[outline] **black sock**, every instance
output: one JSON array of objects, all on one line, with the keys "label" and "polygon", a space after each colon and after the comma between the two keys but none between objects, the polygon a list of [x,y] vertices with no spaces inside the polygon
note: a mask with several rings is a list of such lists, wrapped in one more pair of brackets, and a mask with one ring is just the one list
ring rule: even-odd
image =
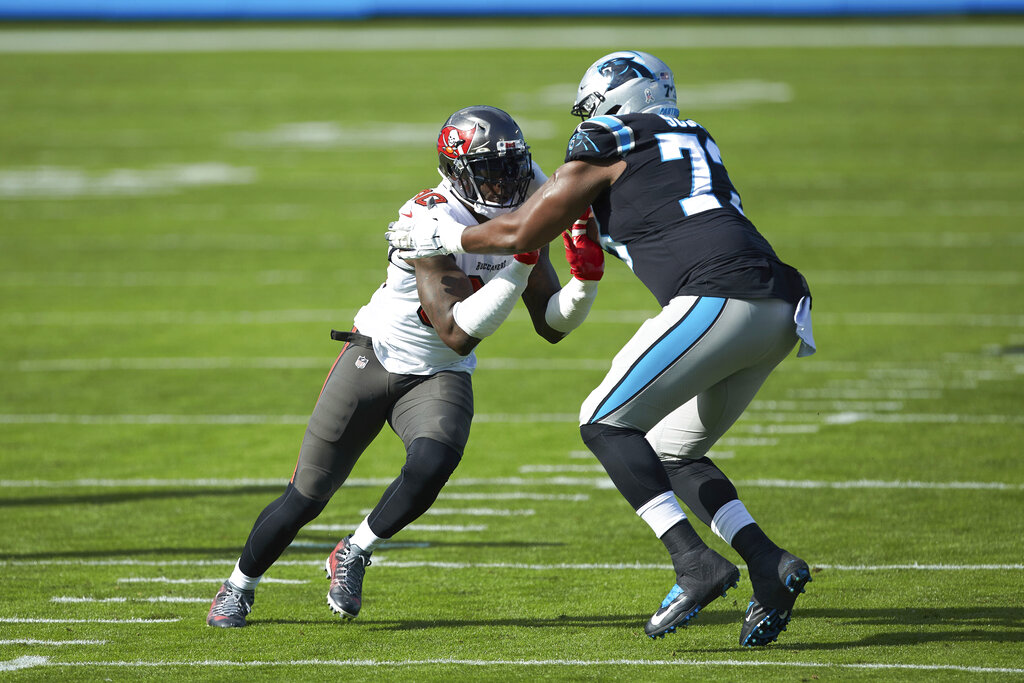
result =
[{"label": "black sock", "polygon": [[677,574],[681,575],[685,573],[685,567],[692,563],[694,554],[708,547],[685,518],[669,529],[661,538],[671,557]]},{"label": "black sock", "polygon": [[757,524],[753,523],[745,526],[734,535],[731,545],[749,566],[761,557],[778,549],[777,545],[769,539]]}]

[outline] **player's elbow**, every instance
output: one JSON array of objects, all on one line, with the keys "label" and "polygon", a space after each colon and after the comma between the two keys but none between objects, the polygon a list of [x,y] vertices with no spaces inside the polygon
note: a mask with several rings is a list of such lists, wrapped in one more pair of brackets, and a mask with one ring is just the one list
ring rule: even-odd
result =
[{"label": "player's elbow", "polygon": [[552,344],[556,344],[566,337],[566,333],[560,332],[548,327],[545,329],[538,328],[536,331],[541,338]]},{"label": "player's elbow", "polygon": [[461,356],[468,356],[475,348],[479,344],[480,340],[469,335],[456,325],[453,325],[452,328],[445,333],[439,334],[443,342],[451,349]]}]

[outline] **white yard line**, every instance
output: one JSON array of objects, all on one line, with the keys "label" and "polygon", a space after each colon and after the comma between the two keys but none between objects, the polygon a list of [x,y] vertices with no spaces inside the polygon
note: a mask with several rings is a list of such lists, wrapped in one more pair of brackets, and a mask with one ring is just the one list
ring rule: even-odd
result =
[{"label": "white yard line", "polygon": [[[587,571],[591,570],[606,571],[664,570],[672,568],[671,564],[609,563],[560,563],[546,564],[407,561],[392,561],[385,555],[374,555],[374,566],[383,566],[398,569],[440,568],[445,569],[502,569],[543,571],[560,570]],[[813,563],[813,567],[825,570],[858,572],[893,571],[1024,571],[1024,563],[996,563],[954,564],[907,562],[887,564],[843,564]],[[208,560],[142,560],[130,558],[99,560],[66,559],[63,564],[88,567],[184,567],[234,567],[238,557]],[[323,567],[323,560],[280,560],[274,563],[274,567]],[[0,560],[0,566],[25,567],[47,566],[53,563],[48,560]],[[181,581],[195,583],[220,583],[224,578],[207,578]],[[132,579],[136,583],[163,583],[166,577],[151,579]],[[275,583],[308,583],[305,581],[276,581],[266,577],[261,581]]]},{"label": "white yard line", "polygon": [[572,23],[572,31],[554,21],[530,26],[484,26],[461,32],[458,41],[447,40],[433,29],[356,27],[318,28],[172,29],[133,28],[70,30],[0,30],[0,52],[29,54],[48,53],[152,53],[286,51],[374,52],[452,50],[582,49],[593,52],[594,45],[643,43],[645,49],[772,48],[937,47],[1024,47],[1024,30],[1017,26],[977,25],[944,25],[940,23],[894,23],[886,25],[849,25],[745,24],[693,27],[655,23],[643,26],[612,26]]},{"label": "white yard line", "polygon": [[0,671],[38,667],[59,668],[236,668],[303,667],[313,666],[347,668],[409,667],[440,666],[537,668],[535,667],[670,667],[678,669],[703,667],[746,668],[774,668],[836,670],[923,671],[942,671],[987,674],[1024,674],[1024,668],[946,664],[866,663],[840,663],[805,661],[788,661],[688,659],[659,660],[653,659],[598,659],[502,660],[431,658],[410,660],[343,659],[339,660],[258,660],[236,661],[227,660],[129,661],[114,660],[62,662],[39,656],[27,656],[0,663]]},{"label": "white yard line", "polygon": [[[837,489],[905,489],[909,488],[947,490],[1002,490],[1015,491],[1024,490],[1024,484],[1005,482],[884,480],[846,480],[834,481],[761,478],[735,481],[736,485],[748,488]],[[190,488],[194,487],[233,488],[256,486],[286,486],[287,479],[87,479],[65,480],[0,480],[0,488],[54,489],[59,488]],[[607,477],[558,477],[536,478],[514,477],[484,478],[454,478],[445,486],[500,486],[561,485],[606,487]],[[517,492],[512,494],[466,494],[448,493],[447,497],[454,499],[485,500],[589,500],[587,494],[573,494],[565,496]],[[387,478],[373,479],[352,478],[346,482],[346,486],[377,486],[390,484],[392,480]],[[469,514],[472,507],[463,510],[453,509],[452,514]],[[490,514],[501,514],[512,512],[497,510]]]},{"label": "white yard line", "polygon": [[[328,279],[339,282],[350,281],[353,276],[384,279],[384,270],[360,269],[347,269],[324,273],[311,270],[294,269],[250,271],[243,273],[229,273],[221,271],[144,271],[94,272],[8,271],[0,274],[0,287],[122,287],[127,288],[150,287],[205,287],[222,284],[236,284],[242,281],[251,286],[320,283]],[[835,285],[974,286],[1008,286],[1024,284],[1024,273],[1014,271],[894,270],[811,271],[806,273],[808,280],[816,285]]]},{"label": "white yard line", "polygon": [[[137,371],[180,370],[197,371],[235,369],[322,369],[326,373],[334,359],[333,355],[318,357],[228,357],[132,358],[81,358],[34,360],[26,360],[0,365],[0,370],[11,370],[19,372],[60,372]],[[488,370],[508,370],[517,371],[530,370],[553,371],[606,370],[610,364],[610,359],[553,358],[546,359],[489,358],[480,360],[478,368]]]},{"label": "white yard line", "polygon": [[544,501],[579,502],[589,501],[591,497],[587,494],[546,494],[523,492],[501,493],[460,493],[442,492],[437,498],[441,500],[521,500]]},{"label": "white yard line", "polygon": [[[282,309],[258,311],[73,311],[7,312],[0,315],[0,324],[8,326],[63,326],[210,325],[260,325],[312,323],[351,318],[350,312],[335,310]],[[915,327],[919,326],[1024,328],[1024,315],[1002,314],[893,312],[850,312],[836,313],[825,311],[814,315],[815,322],[826,325]],[[596,310],[588,316],[588,323],[637,325],[654,316],[656,310]],[[528,315],[518,311],[508,318],[510,322],[528,323]]]},{"label": "white yard line", "polygon": [[[516,516],[532,516],[536,514],[534,509],[506,509],[484,508],[430,508],[423,514],[433,516],[456,516],[460,515],[481,516],[509,517]],[[365,515],[373,511],[371,508],[360,510],[360,514]]]},{"label": "white yard line", "polygon": [[139,618],[117,619],[84,619],[62,618],[31,618],[9,617],[0,617],[0,623],[25,624],[85,624],[90,623],[113,624],[152,624],[175,623],[180,621],[180,618]]},{"label": "white yard line", "polygon": [[[488,527],[485,525],[443,525],[411,524],[403,528],[403,531],[424,532],[433,532],[456,533],[477,532],[486,531]],[[358,526],[358,523],[348,525],[340,524],[313,524],[303,527],[303,530],[313,531],[342,532],[346,533],[350,532]]]},{"label": "white yard line", "polygon": [[[779,401],[754,401],[743,419],[750,421],[786,422],[818,420],[827,425],[839,425],[860,422],[882,422],[894,424],[928,423],[1001,424],[1024,424],[1024,415],[957,414],[935,413],[902,413],[902,401],[854,401],[783,400]],[[109,425],[240,426],[307,425],[309,415],[222,414],[65,414],[0,413],[0,424],[23,425],[53,424],[76,425]],[[574,413],[497,413],[476,415],[473,421],[478,424],[578,423],[578,415]]]}]

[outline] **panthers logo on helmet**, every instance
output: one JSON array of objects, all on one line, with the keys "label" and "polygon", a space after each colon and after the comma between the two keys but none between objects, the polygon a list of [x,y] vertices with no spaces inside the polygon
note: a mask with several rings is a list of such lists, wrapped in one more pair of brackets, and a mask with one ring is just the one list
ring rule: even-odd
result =
[{"label": "panthers logo on helmet", "polygon": [[647,67],[630,57],[616,57],[599,65],[596,70],[608,79],[607,89],[611,90],[631,80],[638,78],[644,78],[652,80],[656,80],[654,75]]},{"label": "panthers logo on helmet", "polygon": [[438,140],[438,152],[446,157],[450,159],[456,159],[460,156],[467,153],[472,143],[476,130],[475,126],[471,129],[466,130],[451,126],[446,126],[441,130]]}]

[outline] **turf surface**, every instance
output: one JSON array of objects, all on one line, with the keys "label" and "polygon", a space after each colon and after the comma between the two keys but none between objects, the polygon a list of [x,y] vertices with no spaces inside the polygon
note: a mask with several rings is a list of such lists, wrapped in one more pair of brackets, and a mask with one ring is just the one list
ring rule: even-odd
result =
[{"label": "turf surface", "polygon": [[[465,459],[433,511],[374,555],[359,620],[341,624],[325,605],[322,558],[375,502],[404,459],[398,440],[386,432],[365,452],[350,481],[268,574],[247,629],[221,632],[203,624],[209,601],[234,562],[254,519],[290,475],[306,419],[339,346],[327,338],[330,327],[345,327],[384,277],[384,227],[408,196],[436,182],[433,136],[450,111],[475,102],[502,106],[521,122],[538,163],[552,171],[574,124],[567,112],[580,72],[614,44],[589,50],[560,48],[89,54],[0,54],[0,561],[0,671],[13,680],[179,678],[270,680],[335,676],[402,680],[557,679],[1010,680],[1024,675],[1023,462],[1024,348],[1022,144],[1024,61],[1020,47],[650,48],[675,68],[682,109],[714,134],[749,215],[784,258],[805,272],[815,295],[816,357],[787,360],[714,453],[768,533],[814,565],[814,578],[781,642],[757,651],[736,646],[750,585],[745,581],[681,632],[653,642],[641,628],[674,580],[663,549],[583,450],[573,419],[615,352],[657,305],[621,264],[611,262],[590,321],[557,347],[534,337],[523,309],[481,346],[475,384],[477,418]],[[454,44],[475,25],[441,24]],[[939,26],[986,30],[996,22],[951,22]],[[739,560],[703,527],[708,543]]]}]

